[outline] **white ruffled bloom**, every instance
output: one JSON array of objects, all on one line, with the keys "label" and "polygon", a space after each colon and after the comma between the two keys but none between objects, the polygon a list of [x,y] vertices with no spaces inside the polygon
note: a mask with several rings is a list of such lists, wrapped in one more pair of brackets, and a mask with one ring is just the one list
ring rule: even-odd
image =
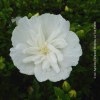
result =
[{"label": "white ruffled bloom", "polygon": [[46,14],[44,14],[40,16],[34,16],[29,19],[26,17],[21,18],[18,22],[12,34],[12,43],[13,47],[10,50],[10,55],[14,63],[14,64],[20,71],[22,73],[30,75],[35,75],[38,81],[42,82],[43,81],[49,80],[54,82],[62,80],[64,80],[69,77],[71,70],[72,72],[72,67],[70,66],[75,66],[78,64],[79,58],[82,54],[82,50],[80,44],[79,45],[79,40],[77,36],[74,32],[70,31],[70,25],[69,21],[67,21],[60,15]]}]

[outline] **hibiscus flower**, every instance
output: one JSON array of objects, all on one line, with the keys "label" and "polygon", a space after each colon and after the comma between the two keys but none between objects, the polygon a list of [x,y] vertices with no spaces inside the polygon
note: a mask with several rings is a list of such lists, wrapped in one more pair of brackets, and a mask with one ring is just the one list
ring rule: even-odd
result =
[{"label": "hibiscus flower", "polygon": [[82,50],[80,45],[79,43],[79,39],[75,33],[71,31],[70,30],[70,25],[69,21],[67,21],[60,15],[48,14],[44,14],[40,16],[33,16],[29,19],[26,17],[20,18],[12,34],[12,39],[11,37],[13,47],[10,50],[10,55],[13,61],[14,65],[18,68],[21,73],[29,75],[35,75],[38,81],[42,82],[48,80],[54,82],[62,80],[64,80],[69,77],[70,73],[72,70],[72,66],[76,66],[78,64],[79,58],[82,54]]}]

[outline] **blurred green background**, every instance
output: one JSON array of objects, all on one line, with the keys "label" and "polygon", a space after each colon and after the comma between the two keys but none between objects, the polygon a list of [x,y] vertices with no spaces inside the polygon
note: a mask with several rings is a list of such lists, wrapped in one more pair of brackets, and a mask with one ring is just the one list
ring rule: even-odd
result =
[{"label": "blurred green background", "polygon": [[[100,37],[99,32],[100,34],[99,26],[98,26],[100,15],[100,1],[98,0],[46,0],[0,0],[0,100],[100,100],[100,83],[98,78],[100,75],[100,45]],[[28,16],[29,18],[37,13],[41,14],[46,13],[61,14],[65,19],[70,21],[71,25],[71,30],[75,32],[79,36],[81,45],[82,45],[83,54],[80,59],[79,64],[75,67],[73,67],[73,71],[71,73],[70,77],[64,81],[57,82],[55,83],[48,81],[40,83],[36,80],[34,76],[30,76],[19,73],[18,69],[14,66],[12,61],[9,55],[9,50],[12,46],[11,41],[12,32],[16,25],[16,23],[12,23],[11,19],[16,17],[19,16],[23,17],[24,16]],[[96,79],[92,78],[94,77],[93,55],[94,56],[93,46],[94,36],[93,34],[94,30],[94,21],[98,22],[97,23],[97,44],[96,49],[97,53],[96,60],[97,66]]]}]

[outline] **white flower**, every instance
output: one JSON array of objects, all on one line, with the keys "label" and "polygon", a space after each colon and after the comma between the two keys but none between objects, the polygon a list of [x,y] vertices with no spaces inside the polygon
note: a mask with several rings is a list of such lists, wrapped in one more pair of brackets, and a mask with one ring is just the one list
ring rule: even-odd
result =
[{"label": "white flower", "polygon": [[69,77],[71,70],[72,72],[72,67],[70,66],[76,66],[78,63],[79,58],[82,54],[81,46],[80,46],[78,37],[76,35],[74,32],[70,31],[70,25],[69,21],[67,21],[60,15],[46,14],[44,14],[40,16],[34,16],[29,19],[26,17],[21,18],[18,22],[17,26],[14,30],[12,34],[12,42],[13,48],[10,49],[10,56],[11,56],[15,66],[21,71],[19,72],[30,75],[35,75],[38,81],[42,82],[43,81],[49,80],[54,82],[62,80],[64,80]]}]

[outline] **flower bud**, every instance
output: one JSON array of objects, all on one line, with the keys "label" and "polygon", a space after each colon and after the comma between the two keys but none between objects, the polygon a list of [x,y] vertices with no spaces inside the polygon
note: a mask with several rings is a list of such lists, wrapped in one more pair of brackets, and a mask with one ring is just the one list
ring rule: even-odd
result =
[{"label": "flower bud", "polygon": [[64,91],[69,91],[71,87],[70,84],[66,81],[64,81],[62,87]]},{"label": "flower bud", "polygon": [[32,13],[29,13],[28,16],[30,18],[33,16]]},{"label": "flower bud", "polygon": [[69,10],[68,6],[65,6],[65,11],[68,12]]},{"label": "flower bud", "polygon": [[84,30],[80,30],[76,32],[79,37],[82,38],[85,36]]},{"label": "flower bud", "polygon": [[75,90],[70,90],[69,92],[69,96],[73,98],[75,98],[77,94]]},{"label": "flower bud", "polygon": [[37,14],[34,14],[34,16],[39,16],[39,13],[35,13]]}]

